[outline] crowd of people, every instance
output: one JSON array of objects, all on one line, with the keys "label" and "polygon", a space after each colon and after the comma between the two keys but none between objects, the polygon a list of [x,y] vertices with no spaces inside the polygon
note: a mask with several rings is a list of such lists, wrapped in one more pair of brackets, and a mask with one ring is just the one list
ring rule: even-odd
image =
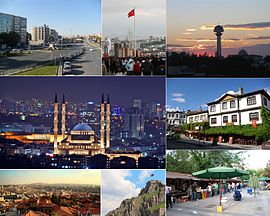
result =
[{"label": "crowd of people", "polygon": [[144,76],[161,75],[165,75],[165,59],[160,57],[140,57],[136,58],[132,57],[126,58],[121,58],[109,57],[107,58],[103,58],[102,63],[102,69],[103,75],[111,75],[126,76],[124,75],[131,76],[131,75],[138,76]]},{"label": "crowd of people", "polygon": [[[226,193],[233,193],[234,200],[237,201],[241,201],[242,197],[242,195],[241,191],[244,186],[243,183],[239,182],[227,182],[226,184],[222,184],[222,186],[221,191],[219,185],[218,181],[213,183],[209,182],[207,186],[203,188],[198,185],[196,181],[194,181],[193,184],[189,185],[189,188],[186,183],[185,185],[184,183],[182,192],[184,192],[187,196],[189,201],[193,202],[203,198],[206,198],[215,196],[220,195],[221,192],[223,197]],[[173,206],[173,202],[175,202],[174,195],[174,191],[173,193],[172,187],[167,186],[166,188],[167,208]],[[198,196],[201,195],[201,197]]]}]

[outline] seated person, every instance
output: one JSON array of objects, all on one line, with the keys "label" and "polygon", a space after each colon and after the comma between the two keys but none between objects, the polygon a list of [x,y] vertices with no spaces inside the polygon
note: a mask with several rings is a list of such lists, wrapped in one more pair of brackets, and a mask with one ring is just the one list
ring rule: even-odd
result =
[{"label": "seated person", "polygon": [[236,190],[233,196],[235,201],[241,201],[242,197],[240,190]]}]

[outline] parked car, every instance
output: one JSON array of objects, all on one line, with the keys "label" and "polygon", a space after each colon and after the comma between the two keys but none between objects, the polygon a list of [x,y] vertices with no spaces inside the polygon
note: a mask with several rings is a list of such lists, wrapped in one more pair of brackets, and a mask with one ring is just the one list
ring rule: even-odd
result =
[{"label": "parked car", "polygon": [[63,73],[71,73],[72,69],[71,65],[67,65],[63,67]]}]

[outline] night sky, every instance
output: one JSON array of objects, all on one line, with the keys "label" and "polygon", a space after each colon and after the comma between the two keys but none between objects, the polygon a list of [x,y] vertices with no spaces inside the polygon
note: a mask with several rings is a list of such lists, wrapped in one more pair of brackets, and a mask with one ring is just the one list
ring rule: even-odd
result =
[{"label": "night sky", "polygon": [[126,105],[131,105],[134,98],[138,98],[147,103],[158,102],[164,105],[165,103],[165,78],[161,77],[75,77],[77,78],[69,77],[60,77],[62,78],[54,77],[0,77],[0,99],[8,98],[21,100],[25,100],[33,98],[42,99],[53,102],[55,92],[58,93],[59,101],[62,97],[63,92],[64,93],[68,102],[71,103],[76,103],[92,101],[100,104],[102,91],[105,95],[105,100],[108,92],[110,95],[111,104]]}]

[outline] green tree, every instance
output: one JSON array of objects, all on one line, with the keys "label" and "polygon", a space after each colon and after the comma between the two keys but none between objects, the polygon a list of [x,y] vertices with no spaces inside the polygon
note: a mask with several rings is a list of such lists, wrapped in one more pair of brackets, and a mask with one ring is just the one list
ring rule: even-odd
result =
[{"label": "green tree", "polygon": [[167,156],[167,170],[170,171],[177,172],[190,173],[201,170],[218,166],[235,167],[240,169],[244,169],[244,160],[243,152],[239,152],[235,153],[228,151],[171,151]]},{"label": "green tree", "polygon": [[20,41],[20,35],[16,32],[12,32],[12,31],[8,33],[1,33],[0,36],[0,43],[3,44],[7,44],[7,45],[12,47],[16,47],[17,45]]}]

